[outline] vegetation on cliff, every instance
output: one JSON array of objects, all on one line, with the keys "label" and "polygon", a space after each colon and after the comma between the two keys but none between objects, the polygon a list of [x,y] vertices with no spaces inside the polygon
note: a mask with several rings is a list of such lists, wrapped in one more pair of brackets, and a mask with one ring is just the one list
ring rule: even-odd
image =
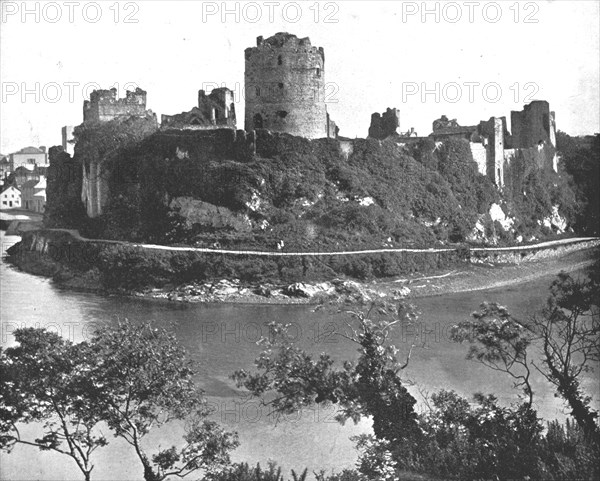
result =
[{"label": "vegetation on cliff", "polygon": [[[90,125],[76,129],[78,140],[74,163],[87,166],[94,162],[102,163],[107,195],[102,215],[88,222],[77,215],[67,221],[64,210],[77,211],[75,193],[49,209],[48,225],[78,227],[89,236],[153,243],[275,248],[278,243],[288,249],[313,248],[336,250],[361,247],[404,246],[424,247],[473,240],[474,227],[479,224],[484,229],[481,237],[510,244],[518,237],[539,239],[552,234],[552,229],[541,222],[552,215],[554,205],[572,225],[578,225],[585,200],[579,195],[568,168],[557,174],[514,162],[506,188],[500,193],[488,177],[479,174],[467,141],[452,139],[437,144],[427,139],[406,148],[392,140],[355,139],[350,152],[343,152],[338,141],[330,139],[310,140],[260,130],[256,132],[255,155],[241,144],[232,130],[220,130],[210,135],[196,131],[156,132],[150,121],[130,119]],[[490,205],[500,204],[506,215],[514,219],[515,229],[500,228],[489,215]],[[73,183],[76,191],[80,180],[74,179]]]},{"label": "vegetation on cliff", "polygon": [[[75,132],[78,140],[73,160],[59,149],[52,149],[46,226],[78,229],[86,237],[172,245],[291,251],[335,251],[392,247],[427,248],[459,243],[488,242],[505,244],[550,237],[555,232],[549,219],[558,214],[581,232],[595,233],[590,174],[594,167],[590,158],[593,150],[562,134],[558,137],[566,152],[560,172],[542,170],[518,158],[508,168],[506,187],[499,191],[489,177],[479,174],[467,141],[452,138],[438,144],[427,138],[407,147],[392,140],[356,139],[346,146],[333,139],[312,140],[260,130],[253,139],[232,130],[198,131],[157,131],[153,118],[130,118],[79,126]],[[249,282],[309,280],[345,276],[363,279],[389,276],[450,266],[461,260],[461,256],[375,255],[333,257],[317,262],[308,258],[254,259],[186,255],[170,256],[118,246],[104,251],[95,264],[107,286],[131,288],[227,277]],[[101,179],[87,179],[88,184],[100,180],[102,215],[88,218],[81,200],[82,168],[88,173],[93,162],[101,166]]]}]

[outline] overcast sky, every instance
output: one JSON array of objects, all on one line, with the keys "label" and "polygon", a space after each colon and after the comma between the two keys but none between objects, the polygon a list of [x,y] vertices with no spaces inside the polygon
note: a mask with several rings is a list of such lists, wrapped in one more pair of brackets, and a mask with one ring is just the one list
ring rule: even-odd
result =
[{"label": "overcast sky", "polygon": [[27,2],[28,12],[24,12],[21,2],[2,1],[0,68],[2,85],[1,138],[0,152],[7,154],[28,145],[59,145],[61,126],[81,124],[83,101],[94,88],[119,87],[121,96],[127,86],[137,85],[148,91],[148,107],[159,115],[190,110],[196,103],[198,90],[206,83],[224,84],[238,93],[238,128],[243,128],[243,87],[244,49],[255,45],[257,35],[267,37],[282,31],[310,37],[312,44],[325,48],[326,98],[329,112],[340,128],[340,135],[366,137],[371,113],[395,106],[401,110],[401,130],[414,127],[421,136],[430,133],[432,121],[444,114],[466,126],[494,116],[508,116],[533,99],[546,99],[556,114],[557,128],[575,136],[599,132],[599,1],[475,2],[426,2],[427,14],[421,2],[226,2],[171,2],[153,1],[121,2]]}]

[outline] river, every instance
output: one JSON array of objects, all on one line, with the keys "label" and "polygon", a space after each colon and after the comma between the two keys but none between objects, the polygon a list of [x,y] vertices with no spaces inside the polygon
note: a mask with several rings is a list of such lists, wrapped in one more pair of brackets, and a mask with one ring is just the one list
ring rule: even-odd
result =
[{"label": "river", "polygon": [[[216,410],[214,418],[239,433],[241,445],[233,454],[234,461],[265,462],[270,459],[277,461],[289,473],[290,469],[328,470],[354,466],[357,455],[349,436],[370,432],[370,421],[365,419],[355,426],[351,421],[343,427],[333,420],[334,408],[317,408],[280,419],[278,423],[256,400],[247,400],[228,377],[235,369],[250,368],[259,351],[256,340],[267,331],[266,325],[272,320],[290,323],[299,343],[311,352],[328,352],[336,359],[354,358],[357,346],[334,333],[346,330],[343,317],[336,317],[321,311],[316,313],[308,306],[280,306],[160,303],[156,301],[105,296],[61,290],[49,280],[18,271],[2,262],[0,266],[1,340],[3,348],[15,343],[11,333],[18,327],[39,326],[54,330],[75,341],[85,339],[93,330],[122,317],[137,321],[152,320],[173,326],[180,341],[200,365],[198,380]],[[447,338],[447,329],[454,323],[469,316],[483,300],[498,301],[520,317],[535,313],[544,304],[553,275],[506,288],[417,299],[416,303],[429,332],[426,336],[428,348],[415,350],[404,376],[412,384],[409,389],[420,400],[422,392],[450,388],[467,397],[475,392],[494,393],[506,404],[517,399],[517,394],[508,378],[465,359],[466,347],[452,343]],[[62,480],[81,479],[81,475],[72,460],[64,456],[20,445],[10,454],[0,454],[0,478],[4,480]],[[116,480],[142,479],[140,466],[129,445],[110,437],[108,447],[99,449],[94,455],[95,468],[91,479]],[[539,414],[546,419],[564,418],[564,407],[540,376],[534,376],[533,385]],[[148,436],[145,445],[167,447],[178,442],[182,426],[174,425]],[[394,343],[406,353],[413,336],[398,329],[394,334]],[[20,238],[4,235],[1,239],[3,252]],[[587,386],[598,393],[598,381],[588,381]],[[34,431],[37,427],[25,427],[25,433]]]}]

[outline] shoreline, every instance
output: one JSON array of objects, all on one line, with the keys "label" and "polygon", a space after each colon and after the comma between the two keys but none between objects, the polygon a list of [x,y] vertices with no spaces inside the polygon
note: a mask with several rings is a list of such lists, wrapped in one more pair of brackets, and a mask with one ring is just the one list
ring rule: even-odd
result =
[{"label": "shoreline", "polygon": [[261,283],[245,284],[236,279],[223,279],[211,282],[198,282],[177,286],[169,285],[159,288],[149,288],[141,291],[109,290],[103,287],[94,272],[74,272],[57,263],[35,253],[6,261],[7,265],[20,271],[50,279],[57,288],[70,291],[95,293],[107,297],[116,296],[151,300],[155,302],[216,303],[266,305],[314,305],[328,301],[351,303],[367,303],[375,299],[420,298],[496,289],[532,281],[547,276],[554,276],[563,271],[571,272],[583,269],[593,264],[595,248],[587,248],[555,257],[542,259],[516,264],[500,264],[484,263],[464,265],[459,268],[434,271],[425,275],[417,273],[393,279],[362,281],[346,278],[339,278],[331,281],[284,284]]}]

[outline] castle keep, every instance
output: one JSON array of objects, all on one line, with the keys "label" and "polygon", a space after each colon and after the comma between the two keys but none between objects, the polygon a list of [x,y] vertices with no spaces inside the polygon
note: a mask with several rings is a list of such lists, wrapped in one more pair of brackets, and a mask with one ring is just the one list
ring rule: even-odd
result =
[{"label": "castle keep", "polygon": [[261,37],[257,37],[257,46],[245,49],[245,130],[264,129],[309,138],[335,137],[337,129],[328,117],[325,101],[325,60],[323,48],[312,46],[308,37],[300,39],[294,35],[286,33],[278,33],[266,40]]}]

